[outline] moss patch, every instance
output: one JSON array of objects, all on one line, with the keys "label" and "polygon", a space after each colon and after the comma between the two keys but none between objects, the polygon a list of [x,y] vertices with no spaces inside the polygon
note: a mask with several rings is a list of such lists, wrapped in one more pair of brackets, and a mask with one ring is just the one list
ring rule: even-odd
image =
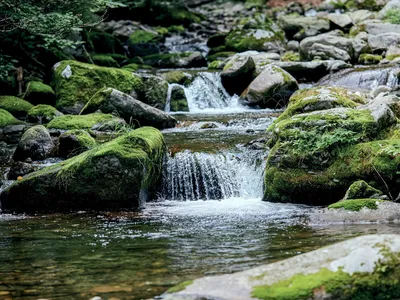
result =
[{"label": "moss patch", "polygon": [[359,63],[366,65],[372,65],[377,64],[384,58],[380,55],[378,55],[368,54],[364,53],[359,56]]},{"label": "moss patch", "polygon": [[26,92],[23,97],[25,99],[31,103],[36,104],[45,104],[54,105],[55,103],[55,93],[51,87],[50,86],[38,81],[32,81],[28,83],[27,87]]},{"label": "moss patch", "polygon": [[[62,61],[54,72],[54,86],[56,91],[57,99],[56,108],[67,113],[79,113],[82,107],[101,89],[107,87],[111,87],[129,94],[132,90],[136,90],[142,83],[141,78],[129,71],[113,68],[108,68],[72,61]],[[72,73],[70,77],[66,78],[62,75],[68,65]]]},{"label": "moss patch", "polygon": [[119,66],[118,62],[112,57],[108,55],[104,54],[96,54],[92,56],[92,58],[93,62],[97,65],[107,67],[111,67],[118,68]]},{"label": "moss patch", "polygon": [[23,122],[18,120],[12,115],[7,111],[3,109],[0,109],[0,127],[3,127],[11,125],[23,124]]},{"label": "moss patch", "polygon": [[149,32],[142,30],[137,30],[131,34],[129,38],[129,42],[132,44],[136,44],[158,42],[160,41],[160,36],[157,34],[150,32]]},{"label": "moss patch", "polygon": [[47,120],[49,121],[53,119],[60,114],[55,108],[49,105],[48,105],[41,104],[34,107],[28,111],[28,117],[33,120],[37,120],[42,118]]},{"label": "moss patch", "polygon": [[367,208],[373,210],[379,209],[378,208],[378,204],[376,203],[383,202],[382,200],[372,199],[350,199],[348,200],[342,201],[332,204],[327,208],[330,209],[340,209],[342,208],[349,211],[359,211],[363,208]]},{"label": "moss patch", "polygon": [[287,62],[296,62],[300,61],[300,55],[299,53],[291,52],[286,52],[281,58],[282,61]]},{"label": "moss patch", "polygon": [[92,113],[94,114],[82,115],[68,115],[60,116],[52,120],[47,126],[48,128],[55,129],[67,130],[78,129],[91,129],[95,125],[101,123],[110,121],[117,118],[110,114]]},{"label": "moss patch", "polygon": [[33,106],[32,104],[20,98],[12,96],[0,96],[0,108],[6,110],[16,117],[22,117],[26,116],[28,112]]},{"label": "moss patch", "polygon": [[185,290],[185,288],[191,285],[192,283],[193,285],[193,280],[189,280],[191,281],[186,281],[179,284],[167,290],[168,293],[175,293]]}]

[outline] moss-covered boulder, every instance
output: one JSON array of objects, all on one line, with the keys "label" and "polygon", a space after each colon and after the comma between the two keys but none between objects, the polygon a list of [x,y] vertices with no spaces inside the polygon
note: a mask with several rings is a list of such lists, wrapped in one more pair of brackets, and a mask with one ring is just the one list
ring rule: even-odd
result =
[{"label": "moss-covered boulder", "polygon": [[168,291],[156,299],[169,300],[182,300],[213,299],[226,300],[231,299],[250,300],[257,299],[274,300],[307,299],[313,300],[322,299],[397,299],[400,295],[398,280],[400,273],[400,235],[368,235],[355,238],[281,261],[261,266],[237,273],[214,276],[208,276],[180,284]]},{"label": "moss-covered boulder", "polygon": [[139,101],[134,98],[115,89],[105,89],[99,93],[95,101],[91,101],[83,110],[84,113],[100,110],[105,113],[116,113],[127,122],[132,124],[137,127],[146,126],[152,126],[161,129],[174,127],[177,122],[174,118],[164,111],[151,106]]},{"label": "moss-covered boulder", "polygon": [[115,88],[124,92],[129,93],[135,90],[143,84],[140,77],[126,70],[104,67],[73,61],[63,61],[54,66],[54,80],[53,82],[57,97],[56,108],[64,113],[73,114],[79,114],[81,110],[91,98],[95,96],[100,89],[107,87]]},{"label": "moss-covered boulder", "polygon": [[[140,74],[140,79],[142,83],[136,90],[136,98],[144,103],[164,111],[168,93],[168,82],[166,81],[160,76],[153,75],[149,74]],[[124,91],[119,90],[123,93]]]},{"label": "moss-covered boulder", "polygon": [[363,209],[377,210],[378,208],[379,203],[383,202],[383,200],[377,199],[373,199],[369,198],[365,199],[358,199],[354,198],[356,199],[349,199],[337,202],[328,206],[328,209],[342,209],[348,211],[352,211],[357,212]]},{"label": "moss-covered boulder", "polygon": [[144,63],[153,67],[162,68],[199,68],[207,66],[207,62],[203,55],[199,52],[184,52],[182,53],[178,53],[156,54],[150,55],[143,57]]},{"label": "moss-covered boulder", "polygon": [[380,103],[356,106],[359,100],[357,96],[338,88],[321,88],[307,90],[294,95],[285,113],[272,124],[268,130],[272,136],[268,143],[272,148],[267,161],[265,176],[265,199],[269,201],[296,202],[317,205],[331,204],[342,198],[346,190],[354,181],[362,179],[381,189],[383,184],[382,178],[396,190],[400,179],[396,172],[400,162],[396,159],[398,143],[396,136],[385,140],[377,140],[387,136],[387,132],[396,124],[396,119],[392,111],[386,104]]},{"label": "moss-covered boulder", "polygon": [[3,109],[0,108],[0,128],[2,128],[10,125],[14,125],[23,124],[23,122],[17,119],[11,114],[7,111]]},{"label": "moss-covered boulder", "polygon": [[50,122],[50,121],[59,116],[60,116],[64,115],[52,106],[43,104],[39,104],[28,111],[28,119],[32,122],[38,123],[42,124]]},{"label": "moss-covered boulder", "polygon": [[372,65],[379,64],[379,62],[384,58],[380,55],[378,55],[368,54],[364,53],[359,56],[359,60],[358,60],[360,64],[367,65]]},{"label": "moss-covered boulder", "polygon": [[35,105],[42,104],[55,105],[56,98],[54,90],[50,86],[38,81],[30,81],[27,85],[26,91],[24,95],[24,99],[31,103]]},{"label": "moss-covered boulder", "polygon": [[347,190],[343,200],[356,199],[362,199],[369,198],[376,199],[382,196],[383,196],[383,192],[377,189],[376,189],[363,180],[359,180],[353,183],[352,183],[348,190]]},{"label": "moss-covered boulder", "polygon": [[149,127],[143,127],[83,153],[70,159],[30,174],[16,182],[3,193],[1,199],[2,209],[6,211],[22,212],[88,210],[102,210],[131,209],[139,206],[147,200],[151,198],[161,174],[163,157],[166,152],[166,147],[162,134],[156,129]]},{"label": "moss-covered boulder", "polygon": [[276,66],[268,65],[250,84],[241,96],[248,104],[271,108],[281,108],[286,106],[291,95],[299,88],[296,79],[287,72]]},{"label": "moss-covered boulder", "polygon": [[160,44],[163,40],[163,36],[155,32],[146,31],[141,29],[138,29],[131,34],[128,40],[128,44],[130,49],[133,56],[144,56],[154,54],[160,53]]},{"label": "moss-covered boulder", "polygon": [[3,109],[7,111],[17,118],[21,118],[26,117],[26,116],[28,112],[33,106],[32,104],[20,98],[12,96],[0,96],[0,109]]},{"label": "moss-covered boulder", "polygon": [[118,117],[109,114],[95,113],[84,115],[65,115],[54,118],[48,125],[47,123],[47,128],[52,129],[64,130],[83,129],[91,129],[101,131],[118,131],[123,127],[127,125],[125,121]]},{"label": "moss-covered boulder", "polygon": [[179,70],[177,70],[173,71],[167,72],[161,75],[169,84],[178,84],[186,86],[190,84],[193,80],[194,76],[192,76],[192,75]]},{"label": "moss-covered boulder", "polygon": [[28,129],[22,136],[13,157],[14,161],[23,161],[29,158],[33,160],[43,160],[49,157],[53,150],[55,146],[50,135],[48,131],[45,127],[41,125],[37,125]]},{"label": "moss-covered boulder", "polygon": [[74,156],[91,149],[97,145],[96,141],[94,139],[86,130],[74,130],[68,131],[60,135],[59,140],[58,151],[58,155],[61,157],[68,158]]}]

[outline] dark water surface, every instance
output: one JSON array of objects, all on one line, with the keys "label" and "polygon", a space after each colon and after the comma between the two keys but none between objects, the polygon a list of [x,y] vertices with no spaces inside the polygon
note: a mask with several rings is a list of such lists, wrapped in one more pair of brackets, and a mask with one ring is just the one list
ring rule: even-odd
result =
[{"label": "dark water surface", "polygon": [[205,275],[233,272],[296,255],[357,235],[372,233],[400,233],[400,229],[394,225],[308,225],[306,214],[311,210],[306,207],[268,203],[255,199],[229,199],[221,201],[195,201],[179,202],[167,201],[148,205],[143,211],[126,213],[102,213],[98,214],[82,213],[66,215],[52,215],[21,218],[0,214],[0,299],[88,299],[98,295],[104,299],[145,299],[161,293],[176,283]]}]

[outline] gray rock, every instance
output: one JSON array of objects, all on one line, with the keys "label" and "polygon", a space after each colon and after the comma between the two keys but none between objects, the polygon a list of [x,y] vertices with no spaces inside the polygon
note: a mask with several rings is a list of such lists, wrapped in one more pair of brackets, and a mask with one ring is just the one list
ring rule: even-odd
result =
[{"label": "gray rock", "polygon": [[353,24],[353,22],[349,15],[347,14],[340,14],[332,13],[327,15],[327,19],[334,25],[333,28],[345,29],[349,29]]},{"label": "gray rock", "polygon": [[350,12],[348,13],[354,24],[357,24],[366,20],[375,18],[375,13],[372,12],[368,10],[356,10],[358,11]]},{"label": "gray rock", "polygon": [[291,95],[298,89],[298,85],[296,79],[284,70],[276,66],[267,66],[262,73],[255,78],[244,92],[241,97],[245,99],[250,105],[258,105],[262,107],[275,108],[284,107],[287,103]]},{"label": "gray rock", "polygon": [[387,32],[389,33],[385,33],[374,35],[369,35],[368,40],[368,42],[373,52],[374,51],[386,51],[390,46],[395,45],[400,43],[400,32],[397,33],[393,32]]},{"label": "gray rock", "polygon": [[229,94],[236,94],[240,95],[244,90],[248,86],[252,80],[252,75],[255,68],[255,64],[251,56],[243,55],[235,55],[230,59],[221,73],[221,80],[224,87]]},{"label": "gray rock", "polygon": [[337,60],[342,60],[348,62],[351,60],[351,57],[347,51],[341,49],[334,46],[316,43],[312,45],[308,51],[308,56],[312,58],[318,58],[324,60],[334,59]]},{"label": "gray rock", "polygon": [[286,34],[290,37],[302,30],[304,31],[309,30],[313,30],[317,34],[326,32],[330,30],[330,25],[328,20],[316,17],[309,17],[297,16],[283,15],[278,18],[279,24]]},{"label": "gray rock", "polygon": [[55,146],[50,135],[48,131],[45,127],[41,125],[37,125],[29,129],[23,134],[21,139],[14,154],[14,160],[19,161],[23,161],[30,157],[33,160],[43,160],[49,157]]},{"label": "gray rock", "polygon": [[289,41],[287,45],[287,49],[290,51],[295,51],[296,53],[299,49],[299,45],[300,45],[298,41],[297,41],[291,40],[293,41]]},{"label": "gray rock", "polygon": [[176,126],[176,120],[171,116],[165,112],[141,102],[126,94],[114,89],[108,89],[104,91],[105,98],[99,108],[102,112],[107,113],[117,112],[120,117],[124,118],[128,122],[137,122],[139,126],[152,126],[158,128],[168,128]]},{"label": "gray rock", "polygon": [[389,10],[394,9],[400,9],[400,0],[390,0],[381,10],[379,13],[379,17],[382,18],[384,18]]},{"label": "gray rock", "polygon": [[392,32],[395,33],[399,33],[400,31],[400,24],[383,23],[383,22],[376,20],[370,20],[362,23],[362,25],[365,29],[365,31],[369,34],[374,35]]},{"label": "gray rock", "polygon": [[[296,285],[287,282],[295,282],[296,276],[300,276],[304,279],[315,283],[301,289],[302,294],[311,295],[306,299],[338,299],[347,293],[361,293],[372,299],[376,294],[389,298],[397,297],[390,290],[396,290],[396,272],[379,272],[383,268],[387,269],[396,268],[400,257],[400,235],[370,235],[355,238],[275,263],[232,274],[204,277],[181,285],[181,290],[171,294],[167,293],[156,299],[171,300],[198,300],[202,299],[215,300],[250,300],[255,299],[257,294],[266,294],[275,292],[276,299],[281,299],[278,291],[282,290],[292,295],[296,295]],[[369,279],[372,273],[378,277],[376,281],[361,280],[354,284],[355,280],[361,275]],[[325,287],[336,283],[333,278],[341,278],[342,282],[337,282],[334,289],[330,294]],[[302,297],[299,295],[292,297],[282,297],[282,299],[296,299]],[[387,283],[390,287],[380,284],[383,282]],[[284,285],[286,289],[277,288]],[[273,289],[276,284],[277,289]]]}]

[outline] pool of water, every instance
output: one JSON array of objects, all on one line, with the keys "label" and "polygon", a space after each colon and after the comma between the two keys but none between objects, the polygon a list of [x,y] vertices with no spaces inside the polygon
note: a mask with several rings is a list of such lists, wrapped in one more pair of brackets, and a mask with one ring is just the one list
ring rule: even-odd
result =
[{"label": "pool of water", "polygon": [[61,214],[27,217],[0,215],[0,299],[88,299],[97,295],[105,299],[146,299],[160,294],[178,282],[205,275],[235,272],[303,253],[356,235],[372,233],[400,233],[400,228],[395,225],[355,225],[309,224],[307,216],[311,210],[307,207],[263,202],[258,199],[242,199],[238,198],[219,201],[165,201],[148,204],[142,211],[121,213],[87,213]]}]

